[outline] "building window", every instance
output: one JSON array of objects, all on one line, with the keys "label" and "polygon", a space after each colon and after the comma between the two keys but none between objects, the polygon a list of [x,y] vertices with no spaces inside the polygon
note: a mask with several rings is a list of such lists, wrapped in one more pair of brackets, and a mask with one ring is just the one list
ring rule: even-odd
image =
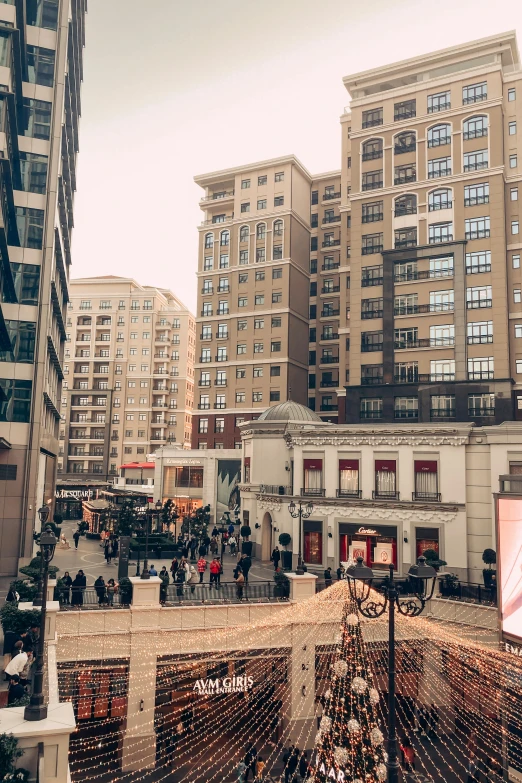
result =
[{"label": "building window", "polygon": [[54,78],[55,54],[54,50],[28,44],[26,47],[27,67],[27,81],[33,84],[37,84],[53,88]]},{"label": "building window", "polygon": [[303,522],[304,552],[304,561],[312,565],[322,565],[323,561],[322,522],[311,522],[307,520]]},{"label": "building window", "polygon": [[482,358],[480,357],[473,358],[468,358],[468,380],[484,380],[493,379],[494,375],[494,357],[488,357]]},{"label": "building window", "polygon": [[396,419],[418,419],[418,397],[395,397],[394,414]]},{"label": "building window", "polygon": [[463,138],[466,140],[484,137],[488,135],[488,116],[479,116],[470,118],[464,121],[463,126]]},{"label": "building window", "polygon": [[250,188],[251,180],[249,179],[245,179],[241,181],[241,189],[248,189]]},{"label": "building window", "polygon": [[482,394],[472,394],[468,395],[468,415],[474,417],[493,416],[495,412],[495,393],[484,393]]},{"label": "building window", "polygon": [[254,391],[252,395],[252,401],[255,402],[262,402],[263,396],[261,391]]},{"label": "building window", "polygon": [[246,344],[237,344],[237,355],[244,354],[246,354],[247,350],[246,349]]},{"label": "building window", "polygon": [[363,172],[362,177],[362,190],[365,191],[373,189],[377,189],[383,187],[383,170],[376,170],[369,172]]},{"label": "building window", "polygon": [[371,419],[378,419],[382,418],[383,406],[383,402],[382,398],[362,398],[360,406],[360,417],[362,420]]},{"label": "building window", "polygon": [[20,167],[22,183],[22,190],[41,194],[45,194],[47,176],[48,160],[47,156],[22,151],[19,153],[20,161]]},{"label": "building window", "polygon": [[272,259],[275,260],[279,260],[283,258],[283,248],[282,244],[277,244],[279,245],[273,245],[273,254]]},{"label": "building window", "polygon": [[273,292],[272,295],[272,303],[281,303],[282,301],[282,292]]},{"label": "building window", "polygon": [[517,166],[517,155],[515,154],[513,154],[509,156],[509,167],[512,168],[516,168]]},{"label": "building window", "polygon": [[271,351],[272,353],[281,351],[281,342],[279,341],[272,341],[271,344]]},{"label": "building window", "polygon": [[235,397],[236,403],[241,403],[245,402],[246,398],[245,396],[245,392],[236,392]]},{"label": "building window", "polygon": [[453,225],[450,221],[446,223],[429,224],[429,243],[432,244],[453,241]]},{"label": "building window", "polygon": [[518,188],[515,187],[510,189],[510,200],[513,201],[517,201],[518,199]]},{"label": "building window", "polygon": [[519,234],[519,221],[517,220],[512,220],[511,223],[511,235],[515,235]]},{"label": "building window", "polygon": [[267,175],[260,175],[262,176],[258,176],[258,186],[266,185],[267,183]]},{"label": "building window", "polygon": [[213,266],[213,259],[210,255],[210,257],[205,257],[204,260],[203,271],[208,271],[212,270]]},{"label": "building window", "polygon": [[445,91],[437,93],[428,96],[427,103],[427,107],[428,113],[433,113],[451,108],[450,91]]},{"label": "building window", "polygon": [[[451,191],[448,189],[440,189],[429,193],[428,199],[428,207],[429,211],[438,211],[438,210],[451,208],[452,204]],[[397,210],[395,214],[397,215]]]},{"label": "building window", "polygon": [[464,206],[472,206],[489,203],[489,183],[483,183],[465,186],[464,191]]},{"label": "building window", "polygon": [[362,160],[365,161],[377,159],[381,159],[383,156],[383,143],[381,139],[372,139],[365,142],[362,146]]},{"label": "building window", "polygon": [[284,204],[284,196],[278,196],[274,197],[274,207],[283,206]]},{"label": "building window", "polygon": [[376,498],[385,498],[394,499],[397,497],[396,484],[396,464],[395,460],[375,459],[375,490],[374,494]]},{"label": "building window", "polygon": [[303,459],[304,483],[304,494],[322,494],[323,480],[323,464],[322,459]]},{"label": "building window", "polygon": [[487,82],[483,82],[474,84],[463,87],[463,103],[464,105],[481,101],[487,99]]},{"label": "building window", "polygon": [[467,323],[467,340],[468,344],[476,344],[493,343],[493,321],[475,321]]},{"label": "building window", "polygon": [[280,182],[284,181],[284,172],[276,172],[274,177],[274,181],[276,182]]},{"label": "building window", "polygon": [[249,202],[245,202],[240,205],[240,209],[241,213],[245,213],[250,212],[250,204]]},{"label": "building window", "polygon": [[271,366],[270,371],[270,376],[273,377],[280,377],[280,366]]},{"label": "building window", "polygon": [[475,309],[479,308],[492,307],[492,286],[488,285],[484,286],[479,286],[471,287],[466,289],[466,303],[467,309]]},{"label": "building window", "polygon": [[44,210],[16,206],[15,208],[17,225],[20,244],[23,247],[38,249],[42,249],[44,218]]},{"label": "building window", "polygon": [[[18,304],[37,305],[38,301],[40,274],[40,266],[38,265],[10,262],[16,296]],[[82,300],[80,303],[80,309],[90,309],[91,305],[90,300]],[[6,301],[4,291],[3,296],[3,301]],[[88,305],[83,307],[81,305]]]},{"label": "building window", "polygon": [[266,253],[265,248],[256,248],[256,263],[261,263],[265,262],[266,258]]},{"label": "building window", "polygon": [[438,493],[438,465],[437,461],[431,460],[414,460],[415,489],[414,496],[414,500],[436,501],[441,499]]},{"label": "building window", "polygon": [[430,148],[444,146],[451,143],[451,126],[448,124],[439,124],[429,129],[427,134],[428,146]]},{"label": "building window", "polygon": [[522,294],[521,289],[514,289],[513,291],[514,303],[521,303],[522,301]]},{"label": "building window", "polygon": [[512,257],[512,267],[516,269],[520,268],[520,254],[514,254]]},{"label": "building window", "polygon": [[263,343],[254,343],[254,353],[263,353],[264,348],[263,347]]},{"label": "building window", "polygon": [[430,381],[435,382],[455,381],[455,360],[432,360],[430,363]]},{"label": "building window", "polygon": [[382,107],[368,110],[362,112],[362,128],[374,127],[383,124],[383,111]]},{"label": "building window", "polygon": [[339,459],[339,472],[338,495],[341,496],[359,496],[359,459]]},{"label": "building window", "polygon": [[516,121],[512,121],[508,123],[508,131],[509,135],[516,135],[517,127]]},{"label": "building window", "polygon": [[394,121],[399,121],[416,116],[416,99],[412,99],[394,104]]},{"label": "building window", "polygon": [[467,153],[464,153],[464,171],[467,172],[487,168],[488,166],[488,150],[485,149]]},{"label": "building window", "polygon": [[51,118],[52,105],[50,102],[23,97],[24,119],[25,121],[23,129],[19,127],[18,131],[24,135],[29,137],[47,140],[50,138]]},{"label": "building window", "polygon": [[465,221],[465,239],[470,240],[489,238],[490,234],[490,216],[486,216],[482,217],[467,219]]},{"label": "building window", "polygon": [[516,89],[514,88],[509,88],[508,91],[508,100],[509,102],[517,100],[516,99]]},{"label": "building window", "polygon": [[279,402],[280,400],[280,391],[272,390],[270,392],[270,401],[273,402]]},{"label": "building window", "polygon": [[470,253],[466,253],[466,274],[471,274],[482,273],[491,271],[491,251],[475,251]]}]

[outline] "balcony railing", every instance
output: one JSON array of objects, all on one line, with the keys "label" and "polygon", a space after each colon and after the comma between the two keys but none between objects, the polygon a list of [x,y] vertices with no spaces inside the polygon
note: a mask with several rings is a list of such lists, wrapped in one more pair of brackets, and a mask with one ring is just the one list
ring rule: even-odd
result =
[{"label": "balcony railing", "polygon": [[362,184],[362,191],[366,191],[374,189],[379,189],[383,187],[383,180],[372,180],[370,181],[364,181]]},{"label": "balcony railing", "polygon": [[383,350],[383,342],[379,342],[375,343],[361,343],[361,352],[375,352]]},{"label": "balcony railing", "polygon": [[495,415],[495,406],[487,406],[485,407],[476,407],[468,409],[468,416],[473,417],[489,417]]},{"label": "balcony railing", "polygon": [[340,285],[336,285],[329,288],[322,287],[321,292],[323,294],[331,294],[340,292]]},{"label": "balcony railing", "polygon": [[440,102],[436,104],[429,106],[428,107],[428,113],[435,113],[437,112],[446,110],[451,108],[451,104],[449,100],[444,102]]},{"label": "balcony railing", "polygon": [[377,213],[363,214],[362,217],[362,223],[366,223],[379,222],[383,220],[383,215],[382,211]]},{"label": "balcony railing", "polygon": [[323,333],[320,339],[324,341],[329,340],[335,340],[339,338],[339,334],[337,333],[327,334]]},{"label": "balcony railing", "polygon": [[260,494],[286,495],[292,495],[292,487],[283,485],[260,485]]},{"label": "balcony railing", "polygon": [[341,198],[341,193],[340,191],[338,192],[328,193],[324,193],[323,196],[322,200],[331,200]]},{"label": "balcony railing", "polygon": [[210,410],[210,403],[199,403],[197,406],[198,410]]},{"label": "balcony railing", "polygon": [[490,229],[483,229],[476,231],[470,231],[465,233],[465,239],[470,240],[485,238],[490,238]]},{"label": "balcony railing", "polygon": [[218,362],[224,362],[228,361],[228,359],[227,355],[216,355],[215,357],[215,361]]},{"label": "balcony railing", "polygon": [[487,299],[467,300],[466,305],[467,309],[475,309],[488,308],[492,307],[492,299]]},{"label": "balcony railing", "polygon": [[319,359],[319,363],[322,364],[334,364],[339,362],[339,356],[324,356]]},{"label": "balcony railing", "polygon": [[448,233],[443,235],[433,235],[429,237],[429,244],[437,244],[449,242],[453,241],[453,235]]},{"label": "balcony railing", "polygon": [[417,207],[413,205],[406,205],[402,206],[395,206],[394,216],[397,217],[408,215],[417,214]]},{"label": "balcony railing", "polygon": [[469,197],[464,199],[464,206],[471,206],[485,204],[489,204],[489,195],[482,195],[484,196]]},{"label": "balcony railing", "polygon": [[441,420],[450,420],[455,418],[456,414],[456,408],[448,408],[446,409],[430,409],[430,417],[432,421]]},{"label": "balcony railing", "polygon": [[397,143],[394,147],[394,151],[395,155],[403,154],[406,153],[411,152],[416,150],[416,141],[410,143],[402,145]]},{"label": "balcony railing", "polygon": [[451,175],[452,171],[451,167],[442,167],[435,170],[428,171],[428,179],[438,178]]},{"label": "balcony railing", "polygon": [[372,499],[395,500],[400,500],[400,493],[392,490],[388,491],[380,490],[374,490],[372,493]]},{"label": "balcony railing", "polygon": [[377,277],[362,277],[361,282],[361,287],[368,287],[382,285],[383,283],[383,279],[382,275]]},{"label": "balcony railing", "polygon": [[480,265],[470,266],[466,266],[466,274],[471,274],[486,273],[491,271],[491,264],[478,264]]},{"label": "balcony railing", "polygon": [[478,92],[467,97],[463,98],[463,105],[470,104],[482,101],[487,99],[487,91],[485,92]]},{"label": "balcony railing", "polygon": [[394,414],[394,419],[418,419],[418,410],[399,409],[395,409]]},{"label": "balcony railing", "polygon": [[327,317],[326,318],[339,316],[341,310],[337,309],[333,309],[331,310],[322,310],[320,314],[322,318],[323,317]]},{"label": "balcony railing", "polygon": [[382,410],[371,410],[367,411],[360,411],[360,420],[375,420],[382,419],[383,415]]},{"label": "balcony railing", "polygon": [[362,489],[351,490],[353,489],[336,489],[336,496],[339,498],[347,497],[362,498]]},{"label": "balcony railing", "polygon": [[362,311],[361,314],[361,319],[366,320],[380,318],[384,317],[383,316],[383,311],[384,310],[380,309],[379,310],[375,309],[375,310]]},{"label": "balcony railing", "polygon": [[442,303],[435,303],[415,305],[403,305],[394,307],[394,316],[403,316],[422,313],[451,312],[454,310],[454,302],[446,302]]},{"label": "balcony railing", "polygon": [[476,371],[472,371],[468,372],[468,380],[492,380],[494,377],[494,370],[478,370]]},{"label": "balcony railing", "polygon": [[[320,387],[323,388],[336,388],[339,384],[339,379],[334,380],[320,381]],[[335,409],[337,409],[337,406],[335,406]]]},{"label": "balcony railing", "polygon": [[453,276],[454,272],[453,268],[447,268],[449,269],[431,270],[410,271],[403,273],[394,274],[394,282],[402,282],[449,277]]},{"label": "balcony railing", "polygon": [[379,159],[383,157],[383,151],[384,150],[381,149],[377,150],[373,150],[368,152],[364,152],[362,155],[362,161],[367,161],[372,160]]},{"label": "balcony railing", "polygon": [[340,262],[334,262],[336,263],[328,264],[323,264],[322,267],[322,271],[331,271],[336,269],[340,267]]},{"label": "balcony railing", "polygon": [[340,239],[336,239],[332,240],[328,240],[323,242],[322,245],[323,248],[328,247],[332,247],[339,246],[341,241]]},{"label": "balcony railing", "polygon": [[227,386],[227,382],[226,378],[225,380],[216,379],[213,384],[217,387],[225,387]]},{"label": "balcony railing", "polygon": [[382,116],[377,118],[367,119],[362,121],[362,129],[368,128],[371,127],[375,127],[383,124],[383,120]]},{"label": "balcony railing", "polygon": [[201,380],[198,382],[198,386],[201,387],[208,387],[212,384],[211,383],[210,379],[206,380]]},{"label": "balcony railing", "polygon": [[361,385],[366,386],[382,385],[384,383],[384,379],[382,375],[377,376],[363,376],[361,379]]},{"label": "balcony railing", "polygon": [[429,203],[428,211],[435,211],[448,209],[452,209],[452,200],[445,201],[440,201]]},{"label": "balcony railing", "polygon": [[322,220],[322,224],[326,224],[340,222],[341,220],[341,216],[340,215],[336,216],[324,217]]},{"label": "balcony railing", "polygon": [[464,140],[479,138],[488,136],[488,127],[482,127],[484,128],[479,128],[472,130],[464,131],[463,136]]},{"label": "balcony railing", "polygon": [[410,183],[416,181],[416,173],[409,174],[402,174],[394,177],[394,185],[400,185]]},{"label": "balcony railing", "polygon": [[441,502],[441,494],[439,493],[422,492],[412,491],[412,501],[435,502]]},{"label": "balcony railing", "polygon": [[467,344],[486,344],[493,343],[493,334],[485,334],[483,335],[467,335]]},{"label": "balcony railing", "polygon": [[320,407],[319,411],[324,412],[337,412],[338,408],[337,404],[331,404],[323,403]]},{"label": "balcony railing", "polygon": [[383,244],[374,244],[376,245],[372,245],[364,246],[362,248],[362,255],[376,254],[382,252],[383,248]]},{"label": "balcony railing", "polygon": [[394,344],[394,350],[404,350],[420,348],[435,347],[453,347],[455,344],[455,337],[439,337],[437,338],[421,338],[409,341],[407,340],[396,340]]},{"label": "balcony railing", "polygon": [[402,249],[410,247],[415,247],[417,244],[417,237],[410,239],[395,240],[394,247],[396,249]]},{"label": "balcony railing", "polygon": [[464,165],[464,172],[468,172],[483,169],[488,167],[488,161],[476,161],[478,162],[469,163]]},{"label": "balcony railing", "polygon": [[308,496],[325,497],[325,488],[301,488],[300,492],[301,496],[308,497]]},{"label": "balcony railing", "polygon": [[453,600],[460,600],[460,601],[491,606],[496,606],[497,602],[497,589],[495,584],[491,587],[459,581],[455,583],[446,583],[445,579],[440,577],[439,582],[440,594],[435,595],[437,598]]},{"label": "balcony railing", "polygon": [[428,148],[438,147],[440,146],[444,146],[451,143],[451,138],[450,134],[445,136],[442,136],[434,138],[428,139]]}]

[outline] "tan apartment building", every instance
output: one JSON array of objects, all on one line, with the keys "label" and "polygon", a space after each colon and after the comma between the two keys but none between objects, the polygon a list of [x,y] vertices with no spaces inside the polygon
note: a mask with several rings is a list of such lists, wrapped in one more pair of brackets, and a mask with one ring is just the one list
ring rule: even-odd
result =
[{"label": "tan apartment building", "polygon": [[197,390],[192,442],[193,448],[241,448],[239,424],[254,417],[272,403],[292,398],[306,404],[308,379],[310,224],[310,175],[295,157],[290,156],[199,176],[194,179],[206,191],[200,203],[204,216],[199,232],[196,382]]},{"label": "tan apartment building", "polygon": [[71,249],[78,140],[86,0],[27,3],[0,2],[0,34],[2,41],[0,60],[0,199],[1,203],[0,244],[0,575],[16,575],[20,560],[32,556],[34,528],[40,528],[36,509],[54,497],[57,462],[66,310]]},{"label": "tan apartment building", "polygon": [[[522,417],[522,302],[519,229],[519,190],[522,170],[517,146],[522,126],[522,77],[515,33],[506,33],[344,78],[352,102],[342,115],[341,170],[292,179],[292,201],[278,206],[295,212],[298,197],[301,234],[310,236],[308,265],[294,254],[284,262],[309,274],[308,305],[301,299],[303,288],[289,287],[288,307],[308,314],[309,342],[308,406],[325,420],[339,423],[452,420],[491,424]],[[261,382],[242,366],[247,359],[260,373],[254,352],[259,333],[255,328],[243,342],[241,330],[251,328],[236,303],[257,309],[256,284],[263,284],[263,296],[278,297],[277,282],[267,278],[260,265],[267,257],[253,256],[260,242],[252,236],[284,182],[274,182],[284,160],[295,161],[292,170],[305,170],[294,158],[248,166],[195,178],[207,190],[201,204],[206,216],[200,230],[198,317],[203,321],[198,333],[198,382],[213,389],[220,362],[232,362],[232,374],[222,367],[219,377],[229,384],[230,392],[218,398],[200,389],[205,416],[199,432],[196,416],[192,447],[233,447],[240,437],[226,422],[256,417],[256,407],[290,398],[303,401],[294,383]],[[233,291],[232,305],[216,296],[218,286],[247,286]],[[295,354],[287,357],[283,340],[277,364],[295,365]],[[276,359],[261,343],[267,363]],[[219,328],[210,329],[210,310]],[[215,423],[214,406],[224,409]],[[221,231],[232,244],[221,246]]]},{"label": "tan apartment building", "polygon": [[59,465],[60,479],[74,480],[75,486],[94,479],[111,480],[122,463],[145,462],[146,456],[162,445],[175,443],[190,448],[192,409],[194,396],[195,320],[193,316],[178,298],[169,290],[140,285],[132,279],[109,276],[71,280],[66,326],[67,334],[64,391],[60,407],[64,421],[60,435],[61,450]]}]

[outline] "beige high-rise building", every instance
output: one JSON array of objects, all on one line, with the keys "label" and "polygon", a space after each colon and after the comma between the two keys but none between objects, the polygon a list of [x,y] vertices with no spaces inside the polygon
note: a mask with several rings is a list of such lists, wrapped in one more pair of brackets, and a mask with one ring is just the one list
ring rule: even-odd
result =
[{"label": "beige high-rise building", "polygon": [[64,390],[61,409],[64,420],[60,435],[62,448],[59,464],[61,479],[74,477],[76,485],[94,479],[109,479],[116,474],[121,463],[142,462],[160,446],[175,443],[190,449],[192,411],[194,388],[195,318],[170,290],[137,284],[133,279],[108,276],[71,280],[66,326],[67,332]]},{"label": "beige high-rise building", "polygon": [[[256,409],[289,397],[302,402],[302,387],[290,382],[275,388],[272,377],[259,381],[255,345],[261,343],[267,365],[277,363],[256,329],[256,276],[262,277],[264,301],[280,294],[271,271],[279,258],[268,254],[256,233],[283,184],[274,178],[283,172],[282,161],[293,161],[292,170],[302,174],[291,178],[288,220],[299,226],[299,254],[285,245],[283,260],[291,269],[298,267],[309,287],[291,284],[285,306],[303,315],[291,355],[282,340],[277,365],[298,366],[294,347],[302,347],[303,326],[309,325],[308,405],[325,420],[352,423],[374,421],[474,421],[481,425],[522,418],[522,291],[519,192],[521,188],[522,74],[515,34],[508,32],[344,78],[352,102],[342,115],[341,170],[312,176],[294,159],[281,159],[195,178],[206,190],[199,260],[197,382],[202,410],[194,418],[193,447],[232,447],[239,438],[230,421],[256,417]],[[227,393],[217,397],[218,371],[228,385]],[[229,296],[215,295],[221,277]],[[308,235],[308,259],[302,250]]]},{"label": "beige high-rise building", "polygon": [[34,528],[41,529],[36,510],[54,497],[57,462],[66,309],[71,250],[79,127],[86,0],[45,0],[30,2],[0,2],[1,49],[0,130],[0,361],[0,575],[16,575],[20,560],[32,556]]}]

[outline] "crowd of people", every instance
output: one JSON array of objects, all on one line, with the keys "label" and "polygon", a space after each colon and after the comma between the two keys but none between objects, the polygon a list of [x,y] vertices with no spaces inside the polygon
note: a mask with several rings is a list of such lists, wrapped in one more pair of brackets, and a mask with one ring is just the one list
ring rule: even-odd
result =
[{"label": "crowd of people", "polygon": [[27,693],[27,687],[30,681],[32,666],[36,657],[40,628],[36,625],[19,634],[11,631],[6,633],[4,643],[4,659],[10,657],[4,668],[4,677],[8,684],[8,706],[15,706]]}]

